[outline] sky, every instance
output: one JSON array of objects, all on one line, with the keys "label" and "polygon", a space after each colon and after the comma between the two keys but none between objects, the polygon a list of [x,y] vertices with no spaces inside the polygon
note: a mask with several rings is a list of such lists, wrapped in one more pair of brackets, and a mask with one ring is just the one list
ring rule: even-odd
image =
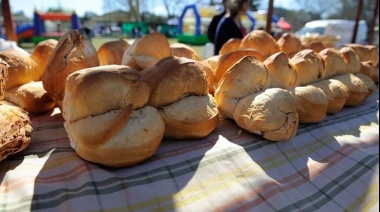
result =
[{"label": "sky", "polygon": [[[45,12],[50,8],[56,8],[60,6],[65,9],[74,10],[79,16],[83,16],[85,12],[90,11],[95,13],[101,16],[104,12],[103,0],[10,0],[11,10],[14,12],[23,11],[26,16],[32,17],[35,9]],[[297,9],[297,5],[295,4],[295,0],[274,0],[275,8],[280,6],[287,9]],[[156,4],[154,11],[159,14],[166,14],[165,9],[161,4]],[[267,1],[264,0],[260,7],[264,9],[268,7]],[[189,4],[195,1],[188,0]]]}]

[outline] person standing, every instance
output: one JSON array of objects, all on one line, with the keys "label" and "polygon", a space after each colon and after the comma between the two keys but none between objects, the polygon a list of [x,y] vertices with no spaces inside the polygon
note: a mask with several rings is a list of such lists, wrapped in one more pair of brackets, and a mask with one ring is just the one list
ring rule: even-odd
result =
[{"label": "person standing", "polygon": [[214,43],[215,35],[218,24],[221,19],[226,15],[228,6],[228,1],[230,0],[223,0],[222,3],[223,7],[224,6],[223,10],[224,11],[219,14],[214,16],[212,19],[208,28],[207,34],[208,38],[211,43]]},{"label": "person standing", "polygon": [[228,12],[220,21],[217,28],[215,37],[214,42],[215,47],[214,48],[214,55],[218,55],[221,48],[225,42],[232,38],[238,38],[242,39],[247,33],[246,30],[242,24],[241,20],[241,16],[245,15],[248,11],[249,7],[249,0],[230,0],[228,7]]}]

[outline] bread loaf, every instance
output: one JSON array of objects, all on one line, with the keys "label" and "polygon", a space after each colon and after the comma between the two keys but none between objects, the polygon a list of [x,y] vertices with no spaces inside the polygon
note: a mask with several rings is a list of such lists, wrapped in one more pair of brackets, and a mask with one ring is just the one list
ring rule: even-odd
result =
[{"label": "bread loaf", "polygon": [[322,42],[317,40],[318,41],[312,41],[305,43],[302,44],[305,50],[306,49],[310,49],[316,52],[317,53],[321,52],[323,50],[327,48],[323,45],[323,43]]},{"label": "bread loaf", "polygon": [[[37,64],[36,69],[37,74],[42,77],[47,65],[47,63],[54,50],[58,43],[58,41],[54,39],[48,39],[38,43],[35,47],[31,55],[30,56]],[[39,81],[42,79],[40,78],[38,81]]]},{"label": "bread loaf", "polygon": [[60,38],[58,43],[52,54],[49,59],[46,69],[42,78],[44,88],[52,99],[56,102],[58,106],[62,109],[62,101],[64,96],[66,77],[70,74],[76,71],[87,68],[92,67],[99,66],[99,62],[96,51],[94,47],[90,41],[86,39],[80,34],[78,30],[73,30],[68,32]]},{"label": "bread loaf", "polygon": [[373,66],[371,62],[369,61],[365,62],[363,62],[361,63],[361,67],[359,72],[364,74],[368,76],[377,84],[379,83],[379,68]]},{"label": "bread loaf", "polygon": [[203,68],[203,69],[207,75],[208,89],[209,94],[211,94],[213,95],[215,91],[215,83],[216,85],[215,75],[212,66],[207,61],[203,60],[204,61],[198,61],[198,62]]},{"label": "bread loaf", "polygon": [[156,33],[151,33],[144,36],[134,41],[130,47],[124,52],[122,61],[121,65],[127,65],[139,71],[154,65],[156,63],[163,58],[171,56],[172,54],[169,42],[167,38],[161,33],[155,32]]},{"label": "bread loaf", "polygon": [[9,66],[5,61],[0,58],[0,100],[3,99],[5,90],[5,84],[8,77],[8,70]]},{"label": "bread loaf", "polygon": [[79,156],[89,161],[113,167],[119,167],[128,166],[142,162],[152,156],[156,151],[163,137],[164,131],[164,124],[162,119],[156,109],[152,107],[146,106],[149,96],[149,86],[146,81],[142,78],[139,72],[134,70],[127,66],[115,65],[108,65],[85,69],[70,74],[67,79],[63,104],[63,116],[65,120],[64,125],[69,136],[71,146],[73,147]]},{"label": "bread loaf", "polygon": [[306,49],[299,52],[294,56],[291,58],[289,62],[291,66],[293,66],[297,74],[297,77],[299,85],[298,86],[308,85],[309,84],[320,80],[324,78],[325,78],[326,74],[325,67],[322,59],[321,56],[314,51],[309,49]]},{"label": "bread loaf", "polygon": [[297,86],[299,84],[298,82],[297,73],[293,67],[289,64],[289,60],[287,55],[283,52],[279,52],[272,55],[266,59],[263,63],[267,69],[269,73],[271,79],[271,83],[270,87],[276,88],[282,88],[286,89],[288,88]]},{"label": "bread loaf", "polygon": [[172,43],[170,45],[172,56],[180,57],[184,57],[190,59],[198,61],[201,60],[200,58],[194,49],[189,46],[185,44],[179,43]]},{"label": "bread loaf", "polygon": [[350,47],[343,47],[339,50],[347,66],[347,73],[352,73],[352,74],[356,73],[360,71],[361,65],[360,59],[356,52]]},{"label": "bread loaf", "polygon": [[288,140],[295,136],[299,122],[298,115],[296,112],[296,103],[292,94],[286,90],[278,88],[271,88],[261,92],[251,94],[240,100],[233,115],[235,121],[240,127],[252,133],[260,135],[269,140],[274,141],[281,141]]},{"label": "bread loaf", "polygon": [[6,91],[4,99],[17,105],[24,109],[30,113],[43,113],[53,109],[56,104],[50,97],[44,89],[43,86],[42,81],[35,82],[34,81],[15,87]]},{"label": "bread loaf", "polygon": [[8,78],[5,85],[5,90],[24,84],[31,81],[39,81],[42,75],[36,71],[36,66],[37,66],[36,62],[27,55],[17,50],[13,49],[10,49],[0,52],[0,58],[4,61],[9,65],[8,72]]},{"label": "bread loaf", "polygon": [[252,94],[257,93],[264,90],[269,87],[271,83],[269,74],[264,65],[254,57],[250,56],[245,56],[231,67],[225,74],[219,84],[215,92],[215,98],[218,105],[219,113],[224,117],[233,119],[233,115],[239,101],[243,98]]},{"label": "bread loaf", "polygon": [[376,92],[377,88],[376,84],[374,82],[371,78],[366,75],[362,73],[355,73],[357,74],[353,74],[357,77],[362,80],[366,87],[367,87],[368,91],[368,92],[365,98],[367,98],[371,96]]},{"label": "bread loaf", "polygon": [[232,38],[227,41],[227,42],[223,44],[220,50],[219,54],[224,54],[236,51],[237,50],[238,50],[241,43],[242,39],[238,38]]},{"label": "bread loaf", "polygon": [[339,51],[339,50],[332,48],[326,48],[319,53],[324,63],[325,67],[325,71],[326,73],[325,78],[330,78],[337,75],[347,73],[347,65],[342,55]]},{"label": "bread loaf", "polygon": [[367,45],[359,44],[353,43],[355,44],[346,44],[344,45],[353,48],[358,55],[360,59],[361,62],[371,61],[372,65],[376,67],[378,65],[379,61],[379,51],[377,47],[373,45]]},{"label": "bread loaf", "polygon": [[346,85],[349,91],[349,95],[345,104],[345,106],[356,106],[361,104],[364,100],[368,94],[368,92],[369,92],[367,87],[362,80],[353,74],[343,74],[334,77],[331,79],[335,79],[342,82],[342,83]]},{"label": "bread loaf", "polygon": [[124,53],[130,45],[128,42],[123,39],[113,41],[109,41],[101,45],[97,51],[97,55],[99,59],[99,65],[121,65],[122,61],[122,58]]},{"label": "bread loaf", "polygon": [[0,161],[14,154],[22,151],[27,148],[30,143],[33,130],[29,116],[26,111],[19,107],[6,102],[7,101],[0,101]]},{"label": "bread loaf", "polygon": [[253,30],[244,37],[241,42],[239,49],[253,49],[260,52],[264,59],[277,52],[279,52],[279,47],[276,41],[270,34],[263,30]]},{"label": "bread loaf", "polygon": [[277,43],[279,47],[279,51],[284,52],[289,58],[293,57],[296,53],[304,49],[303,48],[301,41],[297,36],[292,33],[284,33],[277,41]]}]

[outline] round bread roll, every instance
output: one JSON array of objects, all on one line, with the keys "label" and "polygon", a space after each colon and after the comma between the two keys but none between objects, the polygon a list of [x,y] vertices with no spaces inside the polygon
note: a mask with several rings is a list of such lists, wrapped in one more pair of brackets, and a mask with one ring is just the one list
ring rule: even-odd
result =
[{"label": "round bread roll", "polygon": [[361,63],[361,67],[359,72],[364,74],[368,76],[377,84],[379,83],[379,68],[373,66],[371,62],[369,61],[365,62],[363,62]]},{"label": "round bread roll", "polygon": [[154,65],[160,60],[164,58],[172,55],[170,45],[168,40],[163,34],[156,32],[146,35],[134,41],[132,45],[124,52],[122,61],[121,65],[127,65],[139,71],[145,69]]},{"label": "round bread roll", "polygon": [[[37,64],[36,68],[36,72],[42,77],[44,72],[45,72],[46,66],[49,59],[58,43],[58,41],[54,39],[48,39],[38,43],[35,47],[31,55],[30,56]],[[40,80],[39,78],[38,82]]]},{"label": "round bread roll", "polygon": [[355,73],[357,74],[353,74],[357,77],[361,79],[364,83],[368,90],[368,92],[365,98],[367,98],[371,96],[376,92],[377,88],[376,84],[374,82],[371,78],[366,75],[362,73]]},{"label": "round bread roll", "polygon": [[284,33],[277,41],[277,43],[279,47],[279,51],[285,52],[288,56],[289,58],[293,57],[296,53],[304,49],[303,48],[301,41],[297,36],[292,33]]},{"label": "round bread roll", "polygon": [[164,137],[174,139],[197,139],[205,137],[211,133],[217,126],[219,120],[218,113],[217,104],[214,99],[210,94],[205,96],[190,96],[183,98],[176,102],[158,109],[159,113],[163,119],[165,124],[165,130]]},{"label": "round bread roll", "polygon": [[297,80],[297,73],[293,67],[289,64],[289,60],[287,55],[283,52],[279,52],[272,55],[263,62],[269,73],[271,79],[271,83],[270,87],[275,88],[275,87],[287,89],[288,88],[297,86],[299,84]]},{"label": "round bread roll", "polygon": [[312,84],[310,85],[320,89],[324,92],[328,99],[328,104],[327,113],[329,114],[333,114],[341,111],[345,104],[349,95],[349,91],[346,85],[345,85],[340,81],[332,79],[326,79]]},{"label": "round bread roll", "polygon": [[6,91],[4,99],[17,105],[24,109],[30,113],[43,113],[48,111],[54,108],[56,104],[50,97],[44,89],[43,86],[42,81],[35,82],[30,82],[13,88]]},{"label": "round bread roll", "polygon": [[260,135],[269,140],[274,141],[283,141],[288,140],[295,136],[299,123],[298,115],[296,112],[296,103],[292,94],[286,90],[278,88],[269,88],[262,92],[252,94],[240,100],[233,115],[235,121],[240,127],[252,133]]},{"label": "round bread roll", "polygon": [[218,64],[216,68],[216,75],[215,73],[216,82],[219,82],[223,76],[226,71],[230,68],[238,61],[244,57],[247,56],[252,56],[256,58],[257,60],[262,61],[264,60],[262,56],[258,51],[251,49],[248,49],[244,50],[239,50],[222,55],[219,59]]},{"label": "round bread roll", "polygon": [[113,41],[109,41],[101,45],[97,51],[97,55],[99,59],[99,65],[120,65],[122,62],[122,57],[124,53],[130,45],[128,42],[123,39]]},{"label": "round bread roll", "polygon": [[373,45],[368,45],[358,44],[354,43],[356,44],[346,44],[344,45],[353,48],[358,55],[360,59],[361,62],[371,61],[372,65],[376,67],[378,65],[379,61],[379,51],[377,47]]},{"label": "round bread roll", "polygon": [[0,58],[0,100],[3,99],[5,90],[5,83],[8,77],[8,70],[9,66],[5,61]]},{"label": "round bread roll", "polygon": [[270,34],[263,30],[253,30],[244,37],[241,42],[240,49],[253,49],[259,52],[263,57],[265,59],[271,55],[277,52],[279,52],[279,47],[276,41]]},{"label": "round bread roll", "polygon": [[254,57],[250,56],[245,56],[231,67],[225,74],[219,84],[215,92],[215,98],[218,105],[219,113],[224,117],[233,119],[233,115],[236,108],[240,100],[241,99],[247,96],[264,90],[269,87],[271,83],[269,74],[267,70],[263,64]]},{"label": "round bread roll", "polygon": [[7,101],[0,101],[0,161],[4,160],[7,157],[22,151],[27,148],[30,143],[33,130],[30,119],[29,115],[26,111],[19,107],[6,102]]},{"label": "round bread roll", "polygon": [[227,41],[227,42],[223,44],[220,50],[219,54],[224,54],[236,51],[237,50],[238,50],[241,43],[242,39],[236,38],[232,38]]},{"label": "round bread roll", "polygon": [[99,66],[99,62],[96,51],[94,47],[90,41],[82,36],[78,30],[71,30],[65,34],[60,38],[58,43],[51,56],[50,57],[46,67],[46,69],[42,77],[42,80],[44,88],[52,99],[56,102],[58,106],[62,109],[62,101],[64,96],[66,77],[70,74],[78,70],[87,68],[92,67]]},{"label": "round bread roll", "polygon": [[299,117],[299,123],[317,123],[322,122],[325,118],[327,114],[328,103],[329,103],[328,99],[324,92],[320,89],[311,85],[301,86],[295,88],[293,94],[295,98],[297,105],[297,113]]},{"label": "round bread roll", "polygon": [[339,50],[347,66],[347,73],[352,73],[352,74],[356,73],[360,71],[361,65],[360,59],[356,52],[350,47],[343,47]]},{"label": "round bread roll", "polygon": [[323,60],[325,67],[325,69],[326,73],[325,78],[330,78],[336,75],[347,73],[347,65],[344,59],[343,60],[343,56],[339,51],[339,50],[332,48],[327,48],[322,51],[319,54]]},{"label": "round bread roll", "polygon": [[322,50],[326,49],[326,48],[321,41],[310,41],[312,42],[303,43],[304,50],[305,49],[310,49],[316,52],[317,53],[321,52]]},{"label": "round bread roll", "polygon": [[89,161],[112,167],[120,167],[133,165],[141,162],[152,156],[156,151],[163,137],[165,128],[163,120],[156,109],[146,105],[149,98],[149,86],[146,81],[142,78],[139,72],[134,70],[127,66],[115,65],[108,65],[85,69],[70,74],[67,78],[63,103],[63,116],[65,120],[64,125],[69,136],[71,146],[73,147],[79,156]]},{"label": "round bread roll", "polygon": [[326,73],[325,71],[325,67],[322,59],[321,56],[314,51],[309,49],[306,49],[299,52],[294,56],[290,59],[289,63],[295,70],[297,74],[297,80],[299,84],[298,86],[300,86],[307,85],[325,78]]},{"label": "round bread roll", "polygon": [[31,81],[39,81],[42,75],[36,71],[37,63],[27,55],[17,50],[13,49],[10,49],[0,52],[0,58],[4,61],[9,65],[8,72],[8,78],[5,85],[5,90],[24,84]]},{"label": "round bread roll", "polygon": [[369,93],[368,89],[364,82],[359,78],[353,74],[343,74],[334,77],[332,78],[342,82],[342,83],[346,85],[349,90],[349,96],[346,101],[345,106],[356,106],[361,104]]},{"label": "round bread roll", "polygon": [[172,56],[180,57],[184,57],[190,59],[198,61],[201,60],[200,58],[194,49],[189,46],[185,44],[179,43],[172,43],[170,45]]}]

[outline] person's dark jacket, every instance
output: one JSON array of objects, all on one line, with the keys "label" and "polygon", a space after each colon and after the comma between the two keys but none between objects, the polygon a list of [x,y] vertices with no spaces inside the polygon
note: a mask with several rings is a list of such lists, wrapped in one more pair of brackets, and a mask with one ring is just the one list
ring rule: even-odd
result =
[{"label": "person's dark jacket", "polygon": [[211,22],[208,28],[207,35],[210,42],[214,43],[214,42],[216,31],[218,24],[223,17],[226,13],[225,11],[220,14],[216,15],[212,18]]},{"label": "person's dark jacket", "polygon": [[214,55],[218,55],[220,50],[224,43],[226,43],[229,39],[234,38],[238,38],[242,39],[244,36],[241,30],[235,23],[232,17],[226,17],[222,18],[218,25],[215,37],[214,44]]}]

